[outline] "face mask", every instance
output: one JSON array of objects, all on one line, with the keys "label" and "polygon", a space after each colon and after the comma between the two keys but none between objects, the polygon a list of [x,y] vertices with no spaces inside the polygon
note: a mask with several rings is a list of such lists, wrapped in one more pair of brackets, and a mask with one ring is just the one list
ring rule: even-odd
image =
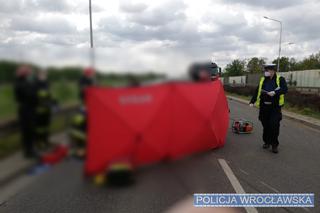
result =
[{"label": "face mask", "polygon": [[264,71],[264,76],[266,77],[270,77],[271,73],[270,75],[270,72],[266,71],[265,73]]}]

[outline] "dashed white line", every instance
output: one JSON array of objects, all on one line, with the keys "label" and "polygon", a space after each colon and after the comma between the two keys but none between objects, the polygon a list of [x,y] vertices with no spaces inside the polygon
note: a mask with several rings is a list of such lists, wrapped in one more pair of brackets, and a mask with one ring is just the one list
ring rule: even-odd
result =
[{"label": "dashed white line", "polygon": [[273,187],[262,181],[260,181],[261,184],[267,187],[275,192],[280,193],[280,191],[279,191]]},{"label": "dashed white line", "polygon": [[239,170],[243,173],[247,175],[249,175],[249,173],[239,168]]},{"label": "dashed white line", "polygon": [[304,207],[303,208],[304,210],[308,212],[310,212],[310,210]]}]

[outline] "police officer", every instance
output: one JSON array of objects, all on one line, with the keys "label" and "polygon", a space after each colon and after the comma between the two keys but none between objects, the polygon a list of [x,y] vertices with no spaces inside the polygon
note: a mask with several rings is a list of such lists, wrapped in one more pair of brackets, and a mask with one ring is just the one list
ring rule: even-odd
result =
[{"label": "police officer", "polygon": [[14,85],[14,90],[15,98],[17,102],[18,106],[18,117],[21,135],[22,145],[25,157],[27,158],[36,157],[36,154],[34,148],[34,124],[35,114],[36,98],[35,91],[36,91],[34,83],[32,77],[32,71],[30,67],[26,65],[23,65],[18,68],[16,73],[16,77]]},{"label": "police officer", "polygon": [[258,86],[250,102],[250,106],[256,105],[259,109],[259,119],[263,126],[263,139],[264,143],[263,148],[267,149],[272,146],[272,153],[278,153],[278,147],[279,143],[278,139],[280,126],[280,121],[282,120],[282,116],[281,109],[284,104],[284,94],[286,94],[288,89],[286,82],[284,78],[276,74],[276,64],[270,64],[264,66],[264,77],[261,78]]},{"label": "police officer", "polygon": [[51,96],[49,83],[47,79],[47,73],[43,70],[42,70],[38,72],[36,82],[36,92],[37,100],[36,113],[36,117],[35,121],[36,125],[35,131],[36,135],[35,134],[36,138],[38,144],[40,148],[48,148],[49,144],[48,143],[49,132],[51,120],[51,107],[53,103],[52,97]]}]

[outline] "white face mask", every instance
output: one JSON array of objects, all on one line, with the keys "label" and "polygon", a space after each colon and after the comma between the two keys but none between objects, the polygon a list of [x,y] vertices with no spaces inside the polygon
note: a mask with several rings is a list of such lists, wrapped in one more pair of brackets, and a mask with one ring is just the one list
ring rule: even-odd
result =
[{"label": "white face mask", "polygon": [[270,72],[266,71],[265,73],[264,71],[264,76],[266,77],[270,77],[271,76]]}]

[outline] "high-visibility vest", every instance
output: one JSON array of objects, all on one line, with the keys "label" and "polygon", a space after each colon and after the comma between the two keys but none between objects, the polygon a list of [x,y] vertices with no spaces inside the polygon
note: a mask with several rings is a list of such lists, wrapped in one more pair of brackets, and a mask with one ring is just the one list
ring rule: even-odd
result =
[{"label": "high-visibility vest", "polygon": [[[259,109],[260,105],[260,99],[262,88],[265,78],[266,77],[262,77],[260,80],[258,92],[257,97],[256,104],[255,102],[256,107],[258,107]],[[283,106],[284,104],[284,94],[281,94],[279,98],[279,106]],[[278,75],[276,75],[276,81],[277,87],[280,87],[280,76]]]}]

